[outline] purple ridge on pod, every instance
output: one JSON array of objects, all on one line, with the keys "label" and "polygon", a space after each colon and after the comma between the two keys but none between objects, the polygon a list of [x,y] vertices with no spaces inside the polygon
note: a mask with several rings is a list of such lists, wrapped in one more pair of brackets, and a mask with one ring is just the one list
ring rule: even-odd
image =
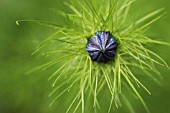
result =
[{"label": "purple ridge on pod", "polygon": [[88,41],[86,45],[86,49],[88,52],[92,60],[98,62],[105,63],[109,61],[115,56],[118,44],[117,43],[117,42],[110,32],[109,32],[100,31],[96,32],[94,36],[90,36],[88,39]]}]

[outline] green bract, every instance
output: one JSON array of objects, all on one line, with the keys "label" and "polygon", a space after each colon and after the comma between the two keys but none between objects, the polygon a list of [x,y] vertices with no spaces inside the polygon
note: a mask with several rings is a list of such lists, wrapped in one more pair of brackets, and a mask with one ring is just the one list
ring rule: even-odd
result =
[{"label": "green bract", "polygon": [[[89,98],[93,97],[93,103],[89,102],[88,105],[93,106],[96,111],[96,108],[101,108],[100,103],[98,96],[103,93],[103,88],[107,86],[107,88],[110,93],[110,106],[108,106],[108,112],[110,112],[113,104],[117,107],[121,106],[121,101],[120,97],[123,97],[123,101],[129,104],[130,103],[126,95],[122,90],[122,88],[127,88],[134,93],[141,102],[147,111],[149,111],[144,101],[141,96],[138,92],[137,87],[141,87],[145,90],[150,94],[148,90],[140,81],[136,76],[132,70],[137,68],[148,74],[148,77],[155,78],[149,72],[159,73],[158,72],[153,65],[157,64],[168,67],[165,61],[158,55],[154,52],[150,50],[148,46],[154,44],[153,47],[157,44],[170,45],[167,43],[151,39],[143,34],[150,28],[153,23],[159,19],[165,14],[163,8],[154,11],[149,13],[143,17],[135,20],[129,13],[130,8],[134,0],[126,0],[122,1],[118,0],[101,0],[100,2],[97,0],[82,0],[84,1],[69,2],[65,2],[65,5],[70,8],[70,12],[55,10],[60,14],[68,19],[69,24],[62,27],[44,21],[34,20],[21,20],[17,21],[17,23],[26,21],[33,22],[53,28],[57,31],[56,32],[43,41],[36,49],[35,53],[47,47],[48,47],[47,51],[43,52],[44,55],[53,57],[50,61],[32,70],[33,71],[39,69],[45,69],[49,67],[54,66],[57,64],[55,72],[50,76],[49,80],[53,80],[53,85],[54,89],[49,96],[54,95],[60,88],[64,86],[64,90],[59,93],[53,100],[50,106],[59,98],[64,94],[70,95],[68,91],[75,89],[76,93],[66,111],[68,113],[71,109],[74,113],[80,106],[83,113],[86,111],[85,102],[88,102]],[[112,61],[105,64],[96,63],[92,61],[86,49],[87,39],[97,31],[110,31],[115,37],[119,44],[116,56]]]}]

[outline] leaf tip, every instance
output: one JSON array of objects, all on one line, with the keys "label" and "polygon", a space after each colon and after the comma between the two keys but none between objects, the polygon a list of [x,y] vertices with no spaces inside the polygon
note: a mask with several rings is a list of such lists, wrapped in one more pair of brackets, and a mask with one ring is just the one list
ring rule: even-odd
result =
[{"label": "leaf tip", "polygon": [[17,23],[15,24],[19,26],[20,24],[19,25],[19,21],[18,19],[15,23]]}]

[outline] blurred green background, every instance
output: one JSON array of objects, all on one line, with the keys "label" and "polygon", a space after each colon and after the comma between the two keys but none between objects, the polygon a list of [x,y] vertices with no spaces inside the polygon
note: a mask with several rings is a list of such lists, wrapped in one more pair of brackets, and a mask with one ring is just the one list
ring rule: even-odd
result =
[{"label": "blurred green background", "polygon": [[[31,54],[39,43],[53,32],[53,30],[48,28],[31,23],[23,23],[19,26],[16,25],[15,21],[19,19],[34,19],[45,20],[56,23],[60,25],[64,25],[64,18],[55,13],[49,10],[52,8],[61,9],[66,8],[63,4],[64,0],[4,0],[0,0],[0,113],[64,113],[66,108],[65,103],[67,103],[66,98],[65,100],[59,99],[53,107],[51,108],[48,107],[52,99],[48,97],[48,95],[52,89],[50,83],[47,79],[54,69],[51,69],[43,71],[37,71],[31,74],[25,74],[26,72],[34,67],[46,62],[47,59],[43,58],[39,55],[31,56]],[[164,84],[162,86],[156,85],[158,84],[152,82],[148,82],[147,84],[148,90],[149,88],[153,96],[149,96],[147,93],[142,93],[142,95],[152,113],[170,113],[170,70],[163,67],[158,67],[163,76],[163,80],[159,80]],[[134,11],[139,14],[147,13],[147,11],[151,11],[158,8],[165,7],[168,13],[163,18],[156,22],[147,34],[163,41],[170,42],[170,1],[168,0],[137,0],[133,7]],[[165,59],[170,66],[170,47],[164,46],[156,46],[154,48],[157,53]],[[134,104],[135,111],[138,113],[145,113],[145,111],[141,105]],[[122,107],[121,109],[117,110],[115,108],[115,113],[127,113],[126,108]],[[99,112],[103,113],[107,112],[105,108],[102,108]]]}]

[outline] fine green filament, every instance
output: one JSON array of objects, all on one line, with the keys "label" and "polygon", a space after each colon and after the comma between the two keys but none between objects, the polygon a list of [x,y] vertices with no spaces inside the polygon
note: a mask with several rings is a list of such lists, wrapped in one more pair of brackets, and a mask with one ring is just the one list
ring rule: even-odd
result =
[{"label": "fine green filament", "polygon": [[[43,51],[43,55],[50,57],[54,55],[59,55],[46,63],[29,71],[29,73],[36,70],[41,69],[46,69],[52,66],[57,66],[56,71],[49,77],[49,81],[53,81],[52,86],[54,89],[49,95],[50,97],[63,87],[65,87],[63,91],[58,94],[53,100],[50,105],[51,107],[57,99],[66,94],[69,95],[69,91],[73,89],[78,87],[77,93],[72,100],[66,111],[66,113],[70,112],[73,108],[73,113],[75,113],[80,107],[82,112],[85,113],[86,109],[86,102],[93,96],[93,103],[88,104],[94,107],[94,112],[101,108],[100,103],[98,96],[103,88],[107,86],[110,94],[110,103],[108,108],[108,112],[112,112],[112,108],[114,104],[118,108],[122,105],[122,101],[119,96],[122,96],[125,103],[128,103],[129,110],[134,113],[133,104],[132,106],[124,93],[123,95],[122,88],[128,86],[140,101],[148,113],[150,112],[147,106],[142,97],[138,91],[138,87],[142,87],[148,94],[152,94],[147,88],[138,78],[131,69],[136,68],[140,69],[155,81],[159,83],[159,82],[150,72],[158,73],[155,67],[156,64],[169,68],[165,61],[156,53],[148,48],[148,46],[154,46],[158,44],[163,45],[170,45],[169,43],[164,42],[152,39],[145,35],[146,31],[150,28],[152,24],[166,14],[166,13],[163,7],[133,21],[129,21],[130,13],[129,15],[130,9],[135,0],[124,0],[124,2],[117,0],[103,0],[99,3],[98,0],[86,0],[82,1],[78,1],[73,3],[73,1],[65,2],[65,6],[69,7],[71,11],[67,13],[68,12],[62,11],[56,11],[62,16],[66,17],[71,24],[71,26],[61,27],[55,24],[44,21],[34,20],[20,20],[16,21],[17,25],[21,22],[32,22],[51,28],[55,30],[55,32],[44,40],[36,49],[33,53],[34,54],[55,43],[62,45],[54,48],[51,47],[49,50]],[[97,31],[109,31],[115,36],[119,43],[118,50],[115,59],[108,63],[104,64],[97,63],[92,61],[85,49],[87,39]],[[57,85],[61,80],[62,82],[61,84]]]}]

